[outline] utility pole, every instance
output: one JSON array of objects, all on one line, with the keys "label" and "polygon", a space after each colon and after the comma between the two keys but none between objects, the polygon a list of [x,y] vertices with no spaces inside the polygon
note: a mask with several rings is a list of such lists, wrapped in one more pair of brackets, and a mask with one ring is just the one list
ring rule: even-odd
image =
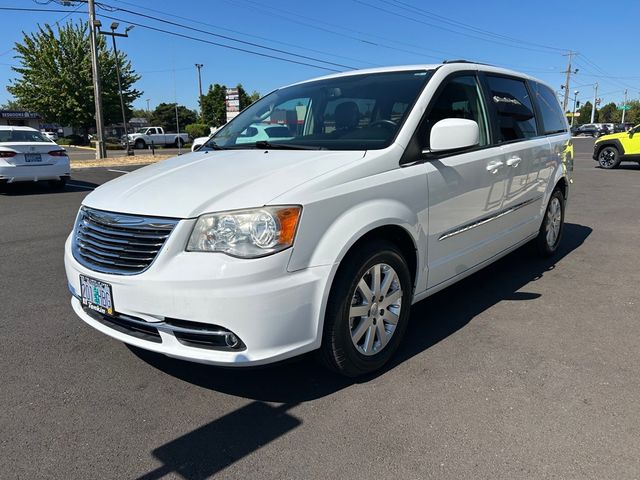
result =
[{"label": "utility pole", "polygon": [[628,91],[629,90],[625,89],[624,94],[624,99],[623,106],[621,123],[624,124],[625,120],[625,114],[627,106],[627,97]]},{"label": "utility pole", "polygon": [[132,25],[128,26],[122,34],[115,31],[119,25],[117,22],[113,22],[110,27],[112,32],[99,31],[98,34],[105,35],[112,37],[117,77],[123,124],[125,143],[126,141],[126,150],[128,156],[134,154],[130,147],[129,141],[125,106],[124,102],[121,78],[118,53],[116,42],[116,37],[128,37],[128,33],[133,27]]},{"label": "utility pole", "polygon": [[203,122],[203,116],[204,118],[203,110],[203,106],[202,102],[203,96],[202,89],[201,72],[201,68],[205,65],[196,63],[195,65],[198,71],[199,96],[199,102],[200,110],[201,122]]},{"label": "utility pole", "polygon": [[576,52],[570,51],[568,53],[563,55],[568,57],[568,63],[566,72],[566,76],[565,85],[561,88],[563,88],[565,92],[563,104],[563,111],[566,112],[567,107],[569,98],[570,84],[571,74],[574,73],[574,74],[578,72],[578,69],[572,72],[572,59]]},{"label": "utility pole", "polygon": [[598,83],[596,82],[594,86],[594,95],[592,109],[590,123],[594,123],[596,107],[597,103],[597,99]]},{"label": "utility pole", "polygon": [[99,69],[97,46],[96,28],[99,28],[100,22],[95,19],[95,7],[94,0],[88,0],[90,35],[90,41],[92,68],[92,72],[94,87],[95,110],[96,132],[96,150],[95,155],[97,160],[102,159],[106,157],[106,151],[103,139],[104,128],[103,123],[101,88]]},{"label": "utility pole", "polygon": [[146,99],[147,109],[146,108],[147,112],[147,116],[151,115],[150,114],[150,99]]}]

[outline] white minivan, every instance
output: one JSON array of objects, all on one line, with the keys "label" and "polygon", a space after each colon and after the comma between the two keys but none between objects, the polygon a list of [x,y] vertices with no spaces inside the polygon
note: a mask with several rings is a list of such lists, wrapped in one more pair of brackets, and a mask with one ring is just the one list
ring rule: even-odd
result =
[{"label": "white minivan", "polygon": [[[315,350],[327,366],[347,376],[357,376],[380,368],[396,351],[407,325],[411,305],[465,277],[530,241],[545,255],[554,255],[561,241],[572,168],[572,147],[566,121],[552,88],[526,75],[485,65],[458,61],[443,64],[371,69],[331,75],[278,89],[257,101],[215,134],[199,151],[139,169],[99,187],[85,198],[66,244],[65,261],[72,306],[78,316],[95,329],[131,345],[182,359],[215,365],[236,366],[266,364]],[[255,124],[270,124],[288,131],[276,141],[245,142],[244,133]]]}]

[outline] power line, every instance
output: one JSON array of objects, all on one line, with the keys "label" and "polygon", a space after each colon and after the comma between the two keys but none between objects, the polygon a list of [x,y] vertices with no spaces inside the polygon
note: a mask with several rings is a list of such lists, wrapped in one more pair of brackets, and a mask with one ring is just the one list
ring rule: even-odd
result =
[{"label": "power line", "polygon": [[308,47],[302,47],[298,45],[271,38],[248,33],[232,29],[209,23],[204,22],[191,18],[178,15],[172,13],[146,7],[122,0],[114,0],[118,3],[142,9],[143,10],[163,15],[193,23],[240,35],[290,47],[301,50],[305,50],[323,55],[331,56],[347,60],[365,63],[371,66],[381,66],[377,64],[350,57],[315,49]]},{"label": "power line", "polygon": [[544,53],[552,53],[547,50],[543,50],[539,48],[535,48],[518,45],[509,44],[504,42],[454,30],[443,26],[423,21],[414,17],[405,15],[396,11],[380,7],[366,2],[362,0],[351,0],[354,2],[383,12],[392,15],[414,22],[424,25],[443,30],[460,35],[493,43],[509,47]]},{"label": "power line", "polygon": [[[473,32],[503,40],[533,46],[558,52],[566,52],[567,49],[560,48],[523,40],[476,27],[472,25],[455,20],[415,6],[400,0],[391,0],[397,7],[413,13],[417,13],[428,18],[432,18],[453,26],[457,28],[468,30]],[[381,3],[386,3],[381,0],[377,0]]]},{"label": "power line", "polygon": [[[278,56],[255,51],[199,38],[146,25],[128,20],[107,15],[101,14],[104,18],[112,20],[129,23],[138,27],[170,35],[216,46],[232,50],[272,59],[334,72],[340,72],[340,70],[295,60]],[[19,7],[0,7],[0,10],[9,11],[28,11],[60,13],[64,13],[68,12],[67,10],[55,9],[21,8]]]},{"label": "power line", "polygon": [[309,56],[294,53],[284,50],[265,46],[260,44],[239,39],[226,35],[219,34],[194,27],[189,26],[143,13],[134,11],[124,8],[118,7],[114,7],[119,11],[168,24],[196,32],[209,35],[226,40],[235,42],[254,47],[263,49],[274,52],[325,64],[350,69],[355,69],[355,67],[328,61]]},{"label": "power line", "polygon": [[[388,49],[422,57],[431,58],[441,61],[442,57],[426,54],[425,51],[433,52],[450,57],[460,57],[460,55],[424,47],[371,34],[329,23],[321,20],[290,12],[271,6],[267,9],[262,8],[261,4],[251,0],[244,0],[244,2],[250,5],[256,10],[260,11],[266,15],[286,20],[299,26],[302,25],[314,29],[352,40],[369,46]],[[379,39],[399,45],[409,46],[418,50],[410,50],[367,39],[367,37]],[[343,30],[351,33],[346,33],[334,30],[335,28]],[[235,3],[228,0],[224,0],[231,4]],[[326,25],[332,28],[327,28],[320,25]],[[309,22],[302,20],[299,19],[309,20]]]},{"label": "power line", "polygon": [[320,65],[313,64],[273,55],[261,52],[252,51],[247,49],[215,42],[208,40],[155,27],[139,23],[129,20],[102,14],[102,17],[112,20],[129,23],[138,27],[167,34],[173,36],[191,40],[237,51],[254,55],[278,60],[300,65],[321,69],[334,72],[341,72],[338,70]]}]

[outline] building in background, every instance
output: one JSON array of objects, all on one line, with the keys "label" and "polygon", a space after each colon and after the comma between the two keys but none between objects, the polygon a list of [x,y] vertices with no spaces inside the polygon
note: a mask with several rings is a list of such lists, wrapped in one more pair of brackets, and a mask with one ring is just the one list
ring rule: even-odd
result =
[{"label": "building in background", "polygon": [[39,114],[34,112],[24,111],[0,110],[0,125],[19,126],[27,126],[35,129],[40,130],[41,118]]}]

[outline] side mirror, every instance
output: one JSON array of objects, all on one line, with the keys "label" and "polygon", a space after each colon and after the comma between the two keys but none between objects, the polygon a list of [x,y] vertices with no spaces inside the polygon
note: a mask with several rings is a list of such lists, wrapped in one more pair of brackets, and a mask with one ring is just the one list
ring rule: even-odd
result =
[{"label": "side mirror", "polygon": [[472,147],[478,145],[479,141],[479,127],[476,121],[466,119],[452,118],[448,118],[439,121],[432,127],[430,137],[430,152],[437,152],[462,149]]}]

